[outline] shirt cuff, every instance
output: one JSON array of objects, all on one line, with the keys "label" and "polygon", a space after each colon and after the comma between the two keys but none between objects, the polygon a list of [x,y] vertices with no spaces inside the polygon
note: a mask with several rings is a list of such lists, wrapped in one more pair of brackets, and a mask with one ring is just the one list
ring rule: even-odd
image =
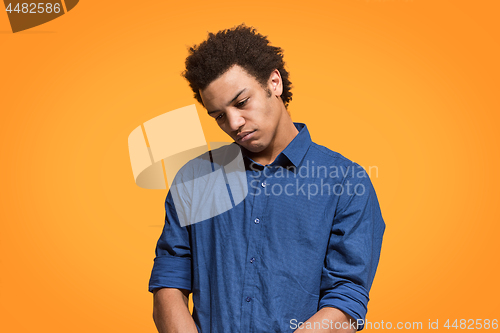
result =
[{"label": "shirt cuff", "polygon": [[368,294],[365,289],[361,286],[353,284],[343,284],[325,292],[320,300],[318,310],[324,307],[331,307],[339,309],[352,317],[359,325],[357,330],[359,331],[364,328],[364,323],[367,310],[367,304],[369,300]]},{"label": "shirt cuff", "polygon": [[152,292],[156,289],[161,288],[172,288],[185,289],[191,291],[191,258],[187,257],[177,257],[166,255],[154,258],[154,264],[149,282],[149,291]]}]

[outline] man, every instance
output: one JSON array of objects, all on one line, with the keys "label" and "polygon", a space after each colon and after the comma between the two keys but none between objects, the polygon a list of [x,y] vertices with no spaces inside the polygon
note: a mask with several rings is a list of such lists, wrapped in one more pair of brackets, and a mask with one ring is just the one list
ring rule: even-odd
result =
[{"label": "man", "polygon": [[[190,50],[184,74],[198,100],[223,131],[235,141],[243,156],[250,191],[244,200],[226,212],[193,224],[182,226],[171,191],[167,194],[165,226],[157,245],[155,262],[148,289],[154,293],[154,320],[160,333],[167,332],[353,332],[362,328],[367,309],[368,295],[375,273],[385,227],[373,187],[366,173],[361,167],[329,149],[312,142],[306,125],[292,122],[286,107],[291,100],[291,84],[284,66],[282,49],[269,45],[269,40],[251,28],[243,25],[209,35],[207,40]],[[192,317],[188,309],[188,294],[193,293],[194,308]]]}]

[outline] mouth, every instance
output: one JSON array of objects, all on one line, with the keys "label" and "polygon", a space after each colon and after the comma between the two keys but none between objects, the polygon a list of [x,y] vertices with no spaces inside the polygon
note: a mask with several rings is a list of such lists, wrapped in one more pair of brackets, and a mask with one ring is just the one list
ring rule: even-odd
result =
[{"label": "mouth", "polygon": [[236,139],[237,141],[238,142],[242,142],[246,141],[252,137],[255,130],[254,131],[244,132],[238,135]]}]

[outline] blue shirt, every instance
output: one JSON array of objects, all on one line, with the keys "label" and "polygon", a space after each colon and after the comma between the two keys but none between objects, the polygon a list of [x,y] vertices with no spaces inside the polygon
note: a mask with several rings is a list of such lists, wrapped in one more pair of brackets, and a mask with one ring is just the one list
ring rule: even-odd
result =
[{"label": "blue shirt", "polygon": [[[322,307],[333,307],[341,310],[356,319],[365,319],[370,288],[377,268],[385,226],[373,186],[364,169],[341,155],[313,142],[305,124],[294,123],[299,132],[289,144],[270,165],[263,166],[245,155],[245,149],[241,148],[249,193],[241,200],[232,200],[232,208],[192,224],[181,223],[172,191],[168,192],[165,204],[166,211],[165,224],[156,247],[156,255],[149,284],[149,292],[158,288],[169,287],[190,290],[193,294],[193,317],[199,331],[205,333],[237,332],[246,333],[293,332],[300,322],[305,322]],[[183,168],[173,181],[179,183],[180,174],[185,175],[197,167]],[[215,162],[211,159],[207,162],[216,170]],[[180,199],[184,204],[191,199]],[[198,158],[187,163],[193,165]]]}]

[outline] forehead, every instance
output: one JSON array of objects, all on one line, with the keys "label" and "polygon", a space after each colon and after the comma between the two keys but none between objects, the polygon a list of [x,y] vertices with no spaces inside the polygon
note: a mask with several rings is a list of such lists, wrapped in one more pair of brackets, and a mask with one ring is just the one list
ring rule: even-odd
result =
[{"label": "forehead", "polygon": [[258,81],[251,75],[241,67],[237,65],[233,65],[229,70],[213,81],[204,89],[199,91],[205,105],[218,102],[229,102],[239,92],[243,89],[251,89],[259,85]]}]

